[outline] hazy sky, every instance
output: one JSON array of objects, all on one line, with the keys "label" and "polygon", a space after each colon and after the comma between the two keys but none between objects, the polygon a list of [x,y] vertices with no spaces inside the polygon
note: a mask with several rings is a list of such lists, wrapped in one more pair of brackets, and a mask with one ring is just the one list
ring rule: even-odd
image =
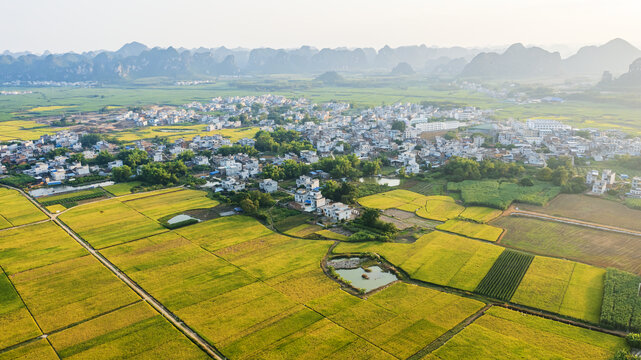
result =
[{"label": "hazy sky", "polygon": [[641,47],[641,1],[637,0],[318,0],[179,0],[0,0],[0,50],[41,52],[47,50],[55,52],[103,49],[114,50],[131,41],[140,41],[149,46],[203,47],[297,47],[303,45],[321,47],[374,47],[425,44],[429,46],[493,46],[521,42],[527,44],[567,44],[571,45],[600,44],[617,36]]}]

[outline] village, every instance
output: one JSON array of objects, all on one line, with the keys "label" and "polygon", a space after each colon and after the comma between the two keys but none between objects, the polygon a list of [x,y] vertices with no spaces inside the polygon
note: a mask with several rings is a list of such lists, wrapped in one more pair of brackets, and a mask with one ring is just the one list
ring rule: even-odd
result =
[{"label": "village", "polygon": [[[350,220],[357,215],[357,211],[345,204],[327,199],[321,193],[322,181],[330,179],[330,174],[313,167],[320,159],[345,154],[352,154],[362,161],[386,157],[395,173],[409,176],[437,169],[454,156],[480,161],[492,159],[508,163],[517,162],[536,167],[546,167],[548,159],[564,156],[598,162],[626,155],[641,156],[641,140],[615,130],[575,129],[556,120],[540,119],[497,121],[493,119],[493,111],[470,107],[444,109],[429,105],[397,104],[359,110],[351,109],[350,104],[332,102],[317,105],[306,99],[290,99],[274,95],[258,96],[215,98],[209,103],[193,102],[174,109],[152,107],[113,114],[117,120],[128,122],[134,127],[149,127],[191,123],[206,124],[207,132],[251,126],[270,133],[279,128],[297,133],[312,146],[302,150],[281,153],[257,152],[251,155],[241,152],[222,154],[220,149],[238,145],[241,149],[254,148],[257,139],[245,137],[235,142],[219,134],[194,136],[161,143],[145,140],[138,140],[123,146],[101,139],[88,146],[83,146],[82,139],[86,133],[66,130],[31,141],[15,141],[0,145],[0,175],[8,172],[9,168],[36,179],[37,183],[49,186],[72,185],[79,179],[90,176],[107,180],[113,169],[124,166],[121,159],[113,159],[102,165],[89,163],[102,153],[115,154],[122,149],[137,149],[147,153],[151,161],[160,163],[175,159],[190,150],[193,154],[187,164],[199,169],[199,174],[215,192],[235,192],[246,190],[249,182],[257,183],[261,191],[272,193],[281,189],[293,196],[292,207],[300,211],[319,214],[332,221]],[[609,170],[592,170],[585,177],[592,194],[601,195],[621,182],[630,183],[628,197],[641,197],[641,178],[615,173]],[[312,171],[297,178],[294,186],[283,188],[277,179],[264,178],[263,167],[292,162],[310,165]],[[135,176],[141,169],[133,169]]]}]

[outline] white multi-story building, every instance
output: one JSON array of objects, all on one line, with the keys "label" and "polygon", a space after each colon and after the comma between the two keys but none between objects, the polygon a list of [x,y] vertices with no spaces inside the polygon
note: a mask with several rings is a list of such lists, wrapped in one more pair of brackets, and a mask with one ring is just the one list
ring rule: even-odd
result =
[{"label": "white multi-story building", "polygon": [[607,184],[605,185],[611,185],[615,183],[615,177],[616,173],[611,170],[608,169],[604,170],[603,169],[601,180]]},{"label": "white multi-story building", "polygon": [[586,176],[586,184],[592,184],[599,179],[599,173],[597,170],[593,170],[589,172],[588,172]]},{"label": "white multi-story building", "polygon": [[321,207],[317,210],[321,213],[332,220],[337,221],[347,220],[351,219],[355,212],[347,205],[343,203],[339,202],[334,202],[332,203]]},{"label": "white multi-story building", "polygon": [[415,126],[416,129],[423,132],[433,132],[438,131],[451,130],[459,128],[462,124],[457,121],[447,121],[443,122],[429,122],[417,123]]},{"label": "white multi-story building", "polygon": [[633,178],[631,182],[631,189],[629,195],[633,197],[640,198],[641,198],[641,177],[633,177]]},{"label": "white multi-story building", "polygon": [[263,181],[259,183],[259,188],[263,191],[267,193],[272,193],[278,190],[278,182],[274,180],[270,179],[264,179]]},{"label": "white multi-story building", "polygon": [[326,199],[322,195],[320,191],[315,191],[301,188],[296,191],[295,196],[295,202],[301,207],[303,211],[308,212],[312,212],[326,204]]},{"label": "white multi-story building", "polygon": [[303,187],[307,190],[312,190],[317,188],[320,186],[319,179],[312,178],[308,176],[304,175],[299,177],[301,178],[296,180],[296,184],[297,188],[299,188]]},{"label": "white multi-story building", "polygon": [[560,122],[556,120],[546,119],[529,119],[526,121],[526,125],[530,130],[545,131],[557,131],[570,130],[572,126],[565,125]]}]

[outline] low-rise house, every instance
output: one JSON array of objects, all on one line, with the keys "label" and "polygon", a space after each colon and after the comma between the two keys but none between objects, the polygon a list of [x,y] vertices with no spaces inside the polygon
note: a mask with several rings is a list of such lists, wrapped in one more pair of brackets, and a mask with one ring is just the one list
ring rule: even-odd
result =
[{"label": "low-rise house", "polygon": [[315,211],[326,204],[326,199],[322,195],[320,191],[308,190],[303,188],[299,188],[295,194],[295,201],[300,207],[303,211],[307,212],[311,212]]},{"label": "low-rise house", "polygon": [[277,191],[278,189],[278,182],[274,180],[267,178],[269,179],[265,179],[259,183],[259,189],[267,193],[272,193]]},{"label": "low-rise house", "polygon": [[318,188],[320,185],[319,180],[305,175],[301,175],[300,178],[296,180],[296,184],[297,188],[301,188],[302,187],[306,189],[307,190],[312,190]]},{"label": "low-rise house", "polygon": [[338,221],[347,220],[351,219],[355,214],[353,210],[347,205],[343,203],[339,202],[334,202],[332,203],[321,207],[317,210],[328,218],[334,221]]}]

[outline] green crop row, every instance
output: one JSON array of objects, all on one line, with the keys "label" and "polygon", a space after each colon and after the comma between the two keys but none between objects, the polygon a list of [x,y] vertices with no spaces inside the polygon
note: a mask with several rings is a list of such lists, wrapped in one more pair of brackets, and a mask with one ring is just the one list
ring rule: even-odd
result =
[{"label": "green crop row", "polygon": [[603,297],[600,320],[601,324],[610,327],[630,331],[641,331],[641,298],[639,294],[641,279],[639,276],[612,268],[608,268],[606,272]]},{"label": "green crop row", "polygon": [[71,207],[65,205],[76,203],[79,201],[85,200],[102,197],[106,194],[102,189],[97,189],[89,193],[85,193],[81,195],[72,196],[64,197],[60,197],[55,199],[49,200],[39,201],[44,206],[49,206],[53,205],[60,204],[66,207]]},{"label": "green crop row", "polygon": [[535,256],[513,250],[507,249],[502,252],[486,275],[481,281],[474,292],[483,295],[505,301],[509,301],[512,297]]}]

